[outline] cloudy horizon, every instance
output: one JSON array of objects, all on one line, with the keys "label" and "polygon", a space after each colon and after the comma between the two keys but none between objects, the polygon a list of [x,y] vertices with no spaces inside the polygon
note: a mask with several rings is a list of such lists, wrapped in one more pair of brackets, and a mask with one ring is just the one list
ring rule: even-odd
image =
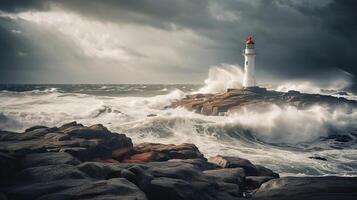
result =
[{"label": "cloudy horizon", "polygon": [[61,1],[51,0],[6,0],[0,2],[0,73],[1,83],[202,83],[206,77],[210,67],[224,64],[242,65],[243,59],[241,53],[244,46],[244,42],[249,35],[255,37],[257,52],[257,75],[261,82],[273,82],[279,80],[315,80],[329,82],[341,79],[353,79],[357,76],[355,49],[357,42],[356,1],[318,0],[227,0],[221,1],[205,0],[193,1],[179,0],[169,1],[159,0],[121,1],[107,0],[99,1],[65,0]]}]

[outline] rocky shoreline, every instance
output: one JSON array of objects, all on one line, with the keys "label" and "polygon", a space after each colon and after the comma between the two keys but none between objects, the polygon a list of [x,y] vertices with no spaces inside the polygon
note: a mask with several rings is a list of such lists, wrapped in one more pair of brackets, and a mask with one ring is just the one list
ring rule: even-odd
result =
[{"label": "rocky shoreline", "polygon": [[357,101],[349,100],[341,97],[339,98],[333,96],[316,94],[307,94],[296,91],[280,92],[258,87],[251,87],[253,88],[235,89],[228,89],[226,93],[212,94],[198,94],[188,95],[184,98],[172,103],[169,107],[175,108],[178,107],[183,107],[190,111],[194,111],[204,115],[223,115],[228,112],[234,112],[244,107],[251,106],[257,107],[259,106],[264,107],[269,104],[294,106],[300,109],[304,109],[316,104],[321,105],[334,106],[346,106],[357,107]]},{"label": "rocky shoreline", "polygon": [[21,133],[17,133],[6,131],[0,131],[0,200],[13,199],[25,200],[30,199],[46,200],[51,199],[73,199],[80,200],[109,199],[156,200],[181,199],[198,200],[261,199],[355,199],[357,195],[357,177],[284,177],[280,178],[278,174],[263,166],[255,165],[247,159],[220,155],[206,159],[194,144],[167,144],[149,143],[133,144],[131,139],[122,134],[112,132],[100,124],[87,127],[74,122],[57,127],[34,126]]}]

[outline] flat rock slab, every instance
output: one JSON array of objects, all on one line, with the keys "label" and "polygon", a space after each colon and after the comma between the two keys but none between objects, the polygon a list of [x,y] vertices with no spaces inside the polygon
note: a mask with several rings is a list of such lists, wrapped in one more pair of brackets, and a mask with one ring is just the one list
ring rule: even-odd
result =
[{"label": "flat rock slab", "polygon": [[306,94],[295,91],[284,92],[270,91],[263,88],[254,87],[256,88],[234,89],[229,89],[226,93],[212,94],[200,94],[188,95],[184,98],[175,102],[167,107],[183,107],[191,111],[206,115],[219,115],[230,111],[232,112],[246,106],[257,105],[265,105],[269,104],[286,105],[294,106],[300,109],[303,109],[316,104],[323,105],[340,106],[349,105],[357,108],[357,101],[349,100],[326,95],[314,94]]},{"label": "flat rock slab", "polygon": [[107,163],[91,162],[85,162],[78,165],[77,164],[77,168],[81,171],[85,173],[92,178],[104,180],[105,179],[120,177],[120,176],[122,169],[114,164]]},{"label": "flat rock slab", "polygon": [[131,163],[142,163],[160,161],[166,161],[172,159],[194,159],[198,158],[201,159],[205,159],[203,155],[194,144],[185,143],[176,145],[174,144],[147,143],[146,143],[141,143],[134,146],[133,155],[129,158],[126,159],[122,162]]},{"label": "flat rock slab", "polygon": [[20,161],[23,168],[27,168],[34,167],[52,165],[62,164],[77,165],[81,162],[70,154],[63,152],[46,152],[44,153],[39,153],[29,154],[27,155]]},{"label": "flat rock slab", "polygon": [[223,182],[230,183],[239,184],[239,185],[243,184],[245,175],[244,169],[242,168],[223,168],[225,169],[207,170],[203,172],[207,175]]},{"label": "flat rock slab", "polygon": [[217,155],[219,156],[209,158],[208,161],[212,163],[216,164],[224,168],[243,168],[246,175],[257,175],[258,173],[258,171],[255,165],[252,164],[249,160],[237,157],[223,156]]},{"label": "flat rock slab", "polygon": [[293,199],[291,200],[300,199],[306,200],[325,199],[356,199],[357,195],[357,177],[285,177],[277,179],[271,180],[263,184],[257,191],[253,196],[253,199],[275,200],[278,199]]},{"label": "flat rock slab", "polygon": [[12,189],[8,195],[10,198],[22,200],[29,199],[48,200],[59,199],[66,199],[89,200],[99,200],[103,199],[110,200],[124,199],[131,200],[147,200],[146,195],[136,186],[127,180],[123,178],[117,178],[113,179],[98,181],[90,181],[82,179],[76,180],[71,180],[71,179],[63,181],[63,180],[29,185]]},{"label": "flat rock slab", "polygon": [[45,182],[53,181],[63,179],[84,179],[89,178],[89,176],[79,170],[74,166],[65,164],[60,164],[56,165],[51,165],[43,166],[28,168],[25,169],[16,174],[14,180],[16,184],[30,183]]}]

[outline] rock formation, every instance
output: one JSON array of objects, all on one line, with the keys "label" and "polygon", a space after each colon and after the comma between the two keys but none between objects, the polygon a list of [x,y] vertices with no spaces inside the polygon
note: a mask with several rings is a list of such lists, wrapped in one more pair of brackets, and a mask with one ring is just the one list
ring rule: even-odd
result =
[{"label": "rock formation", "polygon": [[340,197],[344,199],[351,199],[356,196],[357,178],[321,177],[308,177],[303,178],[289,177],[279,178],[279,175],[271,170],[259,165],[255,165],[247,159],[235,157],[218,155],[207,160],[194,144],[182,144],[178,145],[168,144],[146,143],[133,145],[131,139],[122,134],[111,132],[100,124],[87,127],[73,121],[60,127],[49,128],[42,126],[31,127],[22,133],[0,131],[0,199],[14,199],[19,200],[36,199],[40,200],[65,199],[87,200],[102,199],[165,200],[169,199],[210,200],[221,200],[240,199],[244,197],[255,199],[284,199],[293,194],[295,199],[302,198],[306,200],[319,198]]},{"label": "rock formation", "polygon": [[191,111],[206,115],[222,115],[228,112],[233,112],[245,106],[273,104],[280,105],[287,105],[294,106],[300,109],[303,109],[315,104],[333,106],[342,106],[347,105],[357,107],[357,101],[348,100],[344,98],[339,98],[327,95],[313,94],[305,94],[297,91],[281,92],[265,90],[265,88],[253,87],[254,88],[238,89],[229,89],[226,93],[214,94],[198,94],[188,95],[184,98],[173,103],[168,107],[183,107]]}]

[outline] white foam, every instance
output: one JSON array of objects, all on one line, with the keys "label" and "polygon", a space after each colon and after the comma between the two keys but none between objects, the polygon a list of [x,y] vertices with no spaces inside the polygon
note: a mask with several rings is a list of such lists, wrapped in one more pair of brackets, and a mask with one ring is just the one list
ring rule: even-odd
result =
[{"label": "white foam", "polygon": [[250,109],[246,108],[230,115],[230,120],[234,123],[240,123],[244,127],[252,131],[256,137],[270,143],[286,143],[295,144],[303,142],[310,142],[318,139],[323,136],[326,136],[332,132],[336,131],[339,132],[345,132],[352,131],[357,129],[357,110],[348,108],[330,108],[317,105],[305,110],[299,110],[295,107],[289,106],[283,108],[275,105],[271,105],[265,108],[264,112],[258,109]]},{"label": "white foam", "polygon": [[244,73],[238,65],[235,65],[223,64],[219,66],[214,66],[209,69],[208,78],[204,81],[205,83],[204,87],[200,88],[196,93],[219,93],[227,91],[227,89],[232,88],[241,88],[242,86],[242,82],[244,74]]},{"label": "white foam", "polygon": [[[1,106],[0,111],[3,116],[0,122],[0,128],[19,131],[36,124],[55,126],[74,120],[87,125],[101,123],[109,127],[112,131],[123,132],[133,139],[134,143],[145,142],[180,143],[187,142],[196,144],[207,157],[219,154],[245,157],[256,163],[264,164],[280,172],[312,174],[323,174],[327,173],[348,174],[356,173],[348,169],[352,161],[356,161],[357,150],[350,150],[347,157],[338,158],[336,152],[330,152],[326,150],[320,155],[332,160],[322,164],[315,160],[307,159],[312,153],[300,151],[292,151],[283,149],[258,141],[254,141],[254,137],[262,141],[273,143],[292,143],[311,142],[322,136],[326,136],[330,130],[337,130],[341,132],[347,132],[357,128],[357,114],[356,110],[340,109],[330,109],[318,106],[305,110],[298,110],[292,107],[282,108],[274,105],[268,106],[261,110],[257,109],[244,109],[228,116],[204,116],[181,109],[162,109],[173,101],[182,98],[185,94],[178,89],[168,94],[151,97],[105,97],[81,94],[45,93],[37,95],[22,93],[0,95]],[[245,129],[252,131],[253,139],[246,135]],[[150,114],[155,114],[157,117],[146,117]]]}]

